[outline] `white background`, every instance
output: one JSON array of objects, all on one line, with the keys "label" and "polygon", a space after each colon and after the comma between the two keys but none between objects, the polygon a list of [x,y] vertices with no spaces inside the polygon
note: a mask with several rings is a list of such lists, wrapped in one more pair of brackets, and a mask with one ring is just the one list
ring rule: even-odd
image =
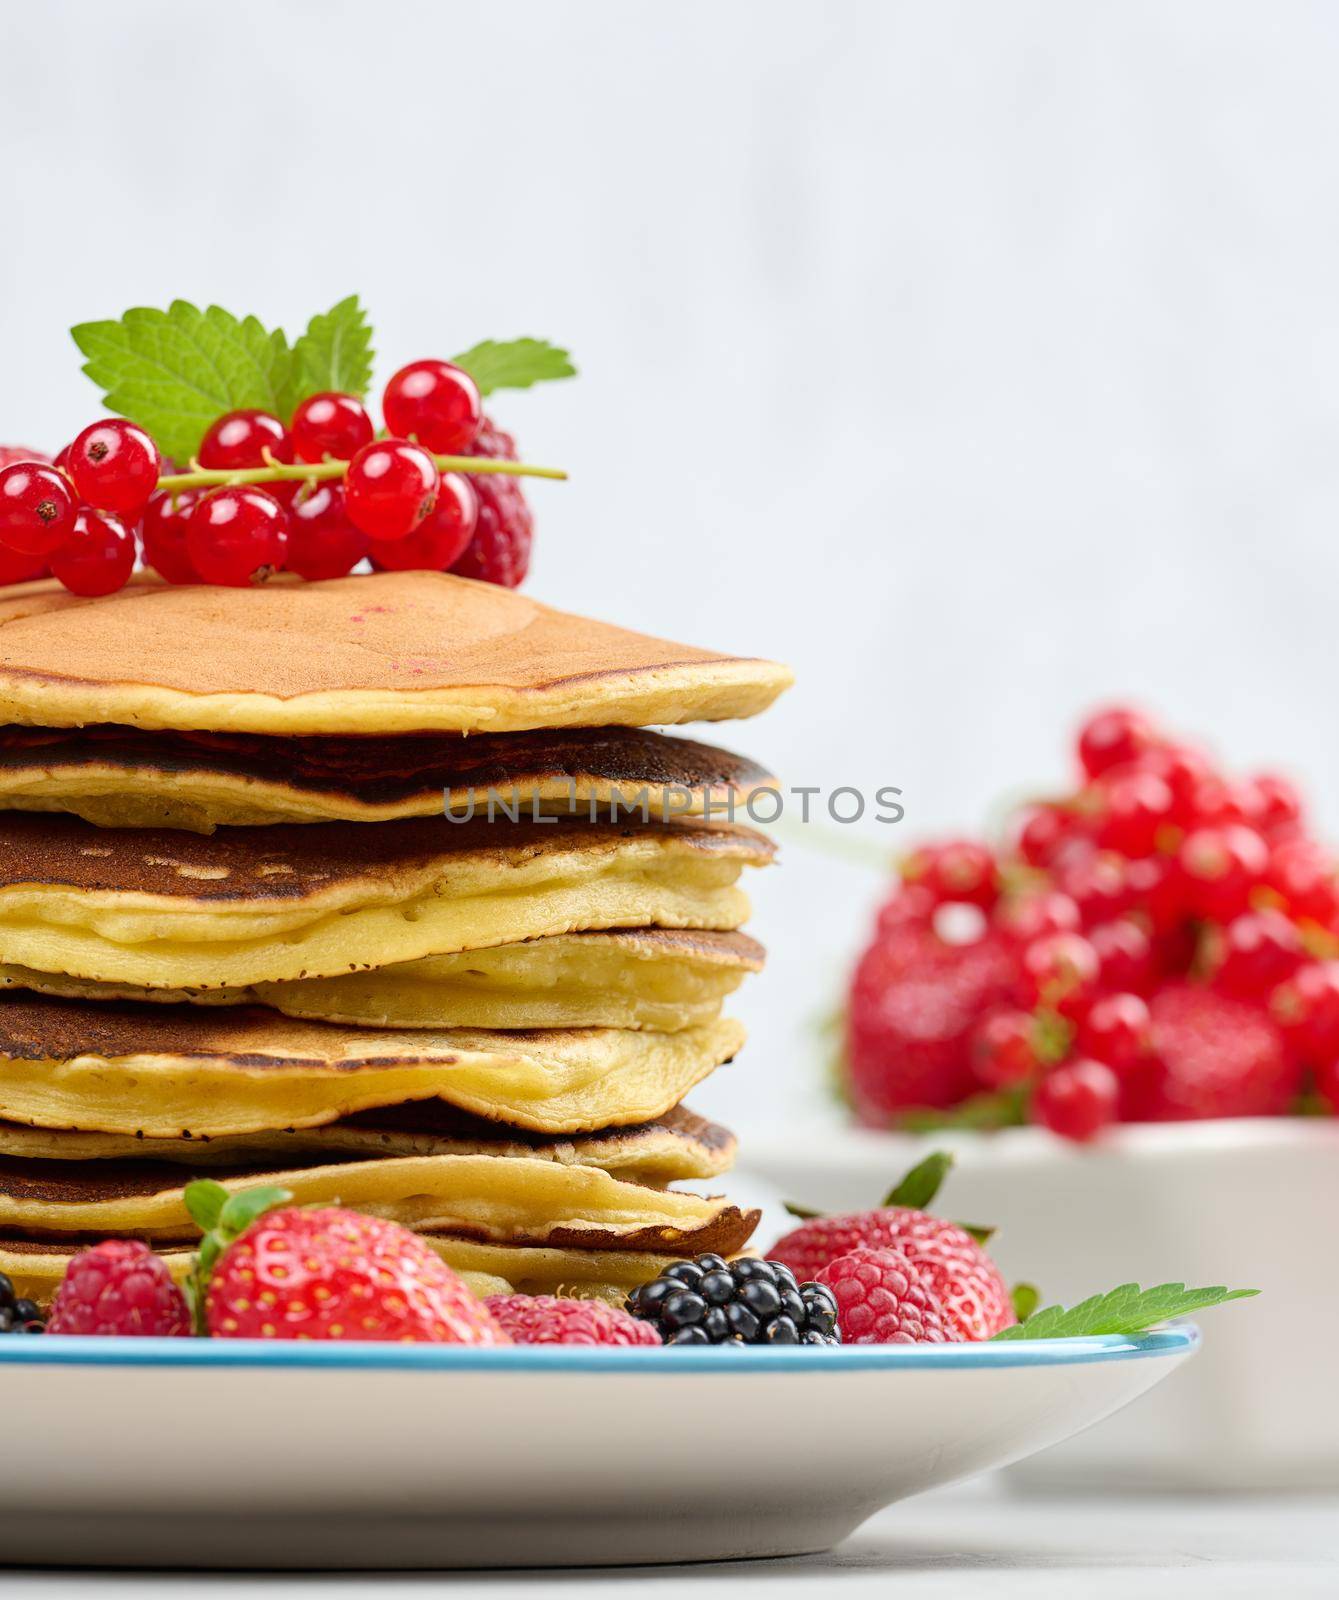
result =
[{"label": "white background", "polygon": [[[572,483],[538,488],[536,595],[635,627],[794,663],[800,686],[759,725],[723,732],[795,783],[901,784],[910,812],[902,829],[844,829],[878,854],[942,827],[979,825],[1002,794],[1056,781],[1073,718],[1097,696],[1137,695],[1241,762],[1276,761],[1301,772],[1328,828],[1339,833],[1339,746],[1333,737],[1334,599],[1339,568],[1339,9],[1319,3],[690,3],[95,4],[1,2],[0,438],[56,448],[98,410],[65,328],[181,295],[290,327],[355,289],[373,310],[383,379],[401,361],[525,332],[571,344],[580,380],[496,403],[532,459],[568,465]],[[821,1051],[808,1026],[830,1002],[879,888],[877,876],[796,841],[756,897],[774,966],[741,999],[755,1042],[697,1101],[748,1130],[817,1100]]]}]

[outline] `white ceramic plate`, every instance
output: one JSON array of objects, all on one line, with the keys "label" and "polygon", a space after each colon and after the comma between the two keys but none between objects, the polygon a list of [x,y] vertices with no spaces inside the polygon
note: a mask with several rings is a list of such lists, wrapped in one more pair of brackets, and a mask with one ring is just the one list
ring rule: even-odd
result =
[{"label": "white ceramic plate", "polygon": [[[1323,1266],[1332,1253],[1324,1220],[1339,1214],[1339,1118],[1278,1118],[1121,1126],[1090,1146],[1077,1146],[1035,1127],[990,1134],[935,1134],[922,1139],[810,1122],[803,1136],[753,1137],[745,1146],[748,1167],[789,1199],[829,1211],[866,1210],[930,1147],[953,1149],[957,1163],[934,1207],[946,1214],[1000,1229],[989,1245],[1008,1281],[1029,1280],[1062,1304],[1132,1279],[1147,1284],[1171,1280],[1259,1288],[1260,1296],[1214,1312],[1205,1354],[1159,1395],[1075,1442],[1029,1463],[1020,1475],[1045,1488],[1339,1489],[1339,1391],[1316,1375],[1329,1370],[1339,1313],[1339,1279]],[[1279,1358],[1279,1329],[1288,1330],[1288,1357]],[[776,1236],[760,1231],[763,1247]]]},{"label": "white ceramic plate", "polygon": [[1023,1458],[1100,1419],[1151,1387],[1195,1350],[1196,1330],[1181,1326],[1144,1336],[966,1345],[777,1349],[616,1350],[540,1347],[480,1351],[438,1346],[7,1337],[0,1340],[0,1410],[11,1447],[0,1454],[0,1546],[8,1563],[322,1567],[475,1567],[644,1563],[796,1554],[830,1547],[891,1501]]}]

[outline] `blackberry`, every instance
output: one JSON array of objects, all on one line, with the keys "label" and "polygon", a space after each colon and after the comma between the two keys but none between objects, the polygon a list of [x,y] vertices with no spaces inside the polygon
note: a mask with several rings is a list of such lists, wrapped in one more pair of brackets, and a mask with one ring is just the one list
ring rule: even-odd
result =
[{"label": "blackberry", "polygon": [[841,1343],[835,1298],[824,1285],[812,1282],[799,1284],[791,1270],[779,1262],[745,1258],[730,1263],[717,1254],[703,1254],[694,1259],[676,1262],[628,1297],[627,1308],[630,1313],[657,1326],[666,1345],[835,1345]]},{"label": "blackberry", "polygon": [[38,1306],[30,1299],[16,1295],[12,1281],[6,1274],[0,1272],[0,1335],[11,1333],[37,1333],[45,1331],[45,1322]]}]

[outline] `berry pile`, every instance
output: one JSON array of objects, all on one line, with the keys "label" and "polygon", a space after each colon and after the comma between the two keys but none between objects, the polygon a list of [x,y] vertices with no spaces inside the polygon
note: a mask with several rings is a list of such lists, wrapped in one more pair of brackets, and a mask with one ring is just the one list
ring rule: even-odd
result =
[{"label": "berry pile", "polygon": [[673,1263],[655,1279],[632,1292],[626,1310],[658,1328],[666,1345],[838,1344],[837,1307],[830,1290],[818,1283],[800,1283],[784,1262],[743,1258],[730,1262],[716,1254],[704,1254],[692,1260]]},{"label": "berry pile", "polygon": [[871,1126],[996,1125],[1030,1119],[1072,1139],[1089,1140],[1115,1122],[1277,1115],[1298,1109],[1339,1111],[1339,878],[1334,857],[1309,834],[1295,787],[1274,773],[1233,780],[1196,748],[1176,742],[1136,710],[1115,706],[1092,715],[1077,736],[1079,779],[1071,793],[1024,808],[1000,851],[974,840],[952,840],[912,852],[851,978],[843,1077],[857,1116]]},{"label": "berry pile", "polygon": [[288,422],[254,407],[227,412],[210,425],[186,474],[167,469],[154,438],[133,422],[116,416],[89,425],[54,459],[0,446],[0,584],[52,575],[77,596],[96,597],[122,589],[140,558],[167,582],[249,586],[284,570],[310,580],[345,576],[366,558],[377,569],[450,571],[516,588],[528,569],[533,519],[515,478],[439,470],[438,457],[516,460],[515,444],[483,415],[479,388],[467,372],[444,360],[419,360],[395,373],[383,394],[383,412],[389,437],[377,437],[372,418],[354,394],[321,392],[302,399]]}]

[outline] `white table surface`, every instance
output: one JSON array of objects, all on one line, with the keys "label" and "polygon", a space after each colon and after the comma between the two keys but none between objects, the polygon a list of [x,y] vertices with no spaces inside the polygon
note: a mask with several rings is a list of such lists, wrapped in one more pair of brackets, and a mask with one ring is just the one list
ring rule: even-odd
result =
[{"label": "white table surface", "polygon": [[443,1593],[455,1600],[501,1600],[543,1592],[596,1593],[603,1600],[689,1591],[700,1600],[766,1593],[787,1597],[891,1594],[901,1600],[923,1596],[957,1600],[999,1596],[1137,1599],[1286,1596],[1288,1600],[1339,1594],[1339,1498],[1038,1498],[1017,1496],[989,1483],[929,1495],[883,1513],[830,1556],[713,1566],[452,1573],[274,1575],[0,1570],[0,1591],[7,1600],[64,1600],[68,1597],[227,1600],[266,1600],[272,1596],[347,1600]]}]

